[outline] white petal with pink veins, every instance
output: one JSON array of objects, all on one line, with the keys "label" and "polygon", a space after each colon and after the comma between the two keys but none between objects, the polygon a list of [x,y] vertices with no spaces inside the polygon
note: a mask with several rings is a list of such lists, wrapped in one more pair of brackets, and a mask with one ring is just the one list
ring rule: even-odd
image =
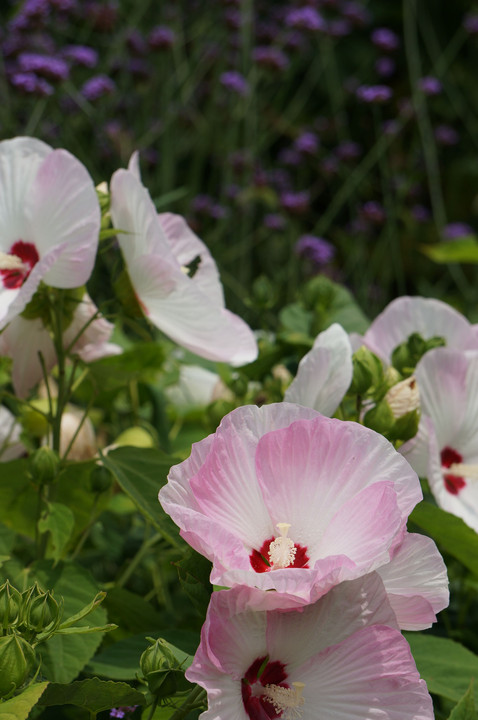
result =
[{"label": "white petal with pink veins", "polygon": [[407,340],[412,333],[418,333],[425,339],[437,336],[445,338],[447,346],[461,350],[478,348],[478,336],[468,321],[458,312],[445,303],[434,299],[419,297],[408,297],[404,296],[392,301],[375,320],[365,334],[363,340],[364,344],[383,359],[389,363],[394,349]]},{"label": "white petal with pink veins", "polygon": [[436,613],[448,606],[449,596],[446,566],[433,540],[419,534],[408,533],[393,555],[391,562],[382,566],[377,570],[384,584],[401,629],[408,630],[418,630],[428,628],[436,619]]},{"label": "white petal with pink veins", "polygon": [[42,353],[46,370],[49,371],[56,363],[56,355],[52,339],[40,319],[28,320],[17,316],[0,335],[0,352],[12,358],[12,380],[15,391],[19,397],[26,397],[31,389],[43,378],[43,372],[38,353]]},{"label": "white petal with pink veins", "polygon": [[285,393],[284,400],[312,407],[327,416],[333,415],[344,396],[351,382],[353,373],[352,350],[349,339],[347,334],[339,324],[335,323],[325,331],[319,334],[314,343],[313,349],[302,358],[295,378]]}]

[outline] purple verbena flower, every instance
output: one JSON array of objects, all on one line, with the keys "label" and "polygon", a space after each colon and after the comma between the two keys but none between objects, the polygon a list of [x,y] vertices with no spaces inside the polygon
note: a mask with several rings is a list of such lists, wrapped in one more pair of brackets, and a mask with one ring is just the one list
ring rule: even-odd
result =
[{"label": "purple verbena flower", "polygon": [[33,72],[46,77],[52,80],[64,80],[68,77],[69,71],[68,64],[62,59],[35,53],[23,52],[18,57],[19,68],[23,72],[29,73]]},{"label": "purple verbena flower", "polygon": [[92,68],[96,66],[98,61],[98,52],[92,47],[80,45],[71,45],[65,47],[62,52],[63,56],[72,61],[76,64],[82,66],[89,68]]},{"label": "purple verbena flower", "polygon": [[307,191],[292,192],[294,191],[286,191],[281,194],[280,199],[282,207],[290,212],[294,214],[301,214],[308,209],[310,200],[310,193]]},{"label": "purple verbena flower", "polygon": [[286,224],[285,218],[280,215],[276,213],[269,213],[264,216],[263,223],[267,229],[279,231],[284,229]]},{"label": "purple verbena flower", "polygon": [[448,240],[452,240],[474,235],[474,231],[472,227],[466,223],[460,222],[455,222],[448,224],[443,228],[442,233],[443,238]]},{"label": "purple verbena flower", "polygon": [[411,211],[413,217],[417,222],[422,223],[429,221],[431,215],[430,210],[425,206],[420,204],[416,204],[412,206]]},{"label": "purple verbena flower", "polygon": [[10,83],[16,88],[28,94],[34,94],[43,97],[48,96],[53,94],[54,90],[53,86],[43,78],[40,78],[33,73],[25,73],[15,73],[10,76]]},{"label": "purple verbena flower", "polygon": [[478,34],[478,13],[470,13],[465,16],[463,22],[463,26],[467,33],[472,34]]},{"label": "purple verbena flower", "polygon": [[316,154],[319,146],[319,139],[317,135],[309,131],[307,131],[302,133],[295,139],[294,144],[294,149],[300,153],[307,155],[312,155]]},{"label": "purple verbena flower", "polygon": [[357,98],[365,103],[380,104],[388,101],[392,96],[392,92],[391,88],[385,85],[362,85],[357,88],[356,93]]},{"label": "purple verbena flower", "polygon": [[127,46],[131,53],[136,55],[143,56],[147,51],[147,45],[145,39],[139,30],[132,28],[127,31],[126,37],[126,42]]},{"label": "purple verbena flower", "polygon": [[393,75],[396,69],[396,65],[395,61],[391,58],[387,56],[383,56],[378,58],[375,63],[375,69],[378,75],[382,77],[387,78]]},{"label": "purple verbena flower", "polygon": [[151,49],[156,50],[166,49],[170,48],[174,45],[176,37],[174,31],[170,28],[164,25],[160,25],[153,28],[148,38],[148,42]]},{"label": "purple verbena flower", "polygon": [[81,89],[81,93],[88,101],[93,102],[97,100],[105,95],[110,94],[115,91],[116,85],[112,79],[105,75],[101,74],[91,78],[84,83]]},{"label": "purple verbena flower", "polygon": [[290,27],[313,31],[323,31],[327,30],[327,24],[324,19],[316,9],[311,7],[294,8],[288,12],[285,19],[286,24]]},{"label": "purple verbena flower", "polygon": [[374,30],[371,35],[371,39],[374,45],[384,51],[393,51],[398,49],[400,43],[399,38],[393,31],[387,28],[382,27]]},{"label": "purple verbena flower", "polygon": [[443,124],[436,127],[434,132],[435,138],[438,144],[445,146],[452,146],[457,144],[459,140],[459,134],[455,129],[448,125]]},{"label": "purple verbena flower", "polygon": [[359,27],[369,24],[370,20],[370,12],[360,3],[352,0],[349,2],[345,2],[341,11],[343,16]]},{"label": "purple verbena flower", "polygon": [[239,95],[244,96],[249,92],[249,84],[243,75],[236,71],[226,71],[220,75],[220,82],[223,87]]},{"label": "purple verbena flower", "polygon": [[325,265],[333,260],[336,251],[333,245],[323,238],[307,234],[300,237],[295,246],[295,251],[299,256],[311,261],[311,262],[320,267]]},{"label": "purple verbena flower", "polygon": [[286,54],[278,48],[271,46],[258,46],[252,50],[252,58],[257,64],[271,69],[281,71],[286,69],[289,65],[289,60]]},{"label": "purple verbena flower", "polygon": [[418,84],[419,88],[425,95],[432,96],[437,95],[441,93],[443,88],[441,82],[436,77],[430,76],[426,76],[419,79]]},{"label": "purple verbena flower", "polygon": [[339,38],[348,36],[352,32],[352,28],[351,24],[347,19],[341,18],[337,18],[328,22],[328,27],[327,31],[330,36]]},{"label": "purple verbena flower", "polygon": [[381,204],[376,201],[367,201],[361,208],[361,213],[364,218],[369,221],[376,225],[379,225],[383,224],[386,218],[385,212]]}]

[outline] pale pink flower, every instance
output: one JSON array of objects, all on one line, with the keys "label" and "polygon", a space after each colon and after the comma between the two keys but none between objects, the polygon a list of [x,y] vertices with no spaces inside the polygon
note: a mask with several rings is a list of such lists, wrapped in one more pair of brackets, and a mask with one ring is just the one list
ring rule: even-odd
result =
[{"label": "pale pink flower", "polygon": [[[20,397],[25,397],[34,386],[43,379],[43,371],[39,356],[39,352],[43,356],[46,371],[50,371],[57,363],[56,353],[51,335],[40,318],[29,320],[18,315],[0,335],[0,354],[12,358],[12,381],[16,394]],[[63,346],[70,349],[70,353],[79,355],[85,363],[104,357],[120,353],[122,348],[108,342],[114,326],[101,316],[95,317],[98,310],[86,292],[78,304],[72,319],[63,336]]]},{"label": "pale pink flower", "polygon": [[192,664],[186,672],[187,679],[207,689],[209,709],[200,716],[201,720],[274,720],[279,717],[285,720],[323,720],[368,720],[373,717],[383,720],[433,720],[433,707],[425,682],[420,678],[408,645],[398,630],[382,584],[375,573],[362,578],[340,584],[322,598],[301,610],[259,612],[249,609],[254,589],[241,588],[213,593],[201,636],[201,642]]},{"label": "pale pink flower", "polygon": [[[358,577],[390,563],[404,539],[408,514],[422,496],[418,479],[408,464],[384,437],[358,424],[326,418],[311,409],[287,403],[261,407],[247,406],[236,409],[224,418],[215,434],[194,445],[189,459],[171,469],[168,483],[159,493],[160,504],[179,526],[184,539],[213,562],[211,582],[223,586],[245,585],[275,592],[261,592],[256,598],[260,608],[268,609],[293,607],[313,602],[341,581]],[[432,622],[446,590],[446,576],[438,584],[444,587],[440,600],[435,599],[426,623]],[[405,597],[408,591],[406,578],[402,578]],[[397,560],[397,576],[404,573]]]},{"label": "pale pink flower", "polygon": [[83,285],[89,278],[95,261],[100,225],[100,211],[93,182],[84,166],[66,150],[54,150],[46,144],[33,138],[21,137],[0,142],[0,329],[23,311],[41,282],[56,288],[74,288]]},{"label": "pale pink flower", "polygon": [[478,532],[478,352],[471,351],[461,352],[445,348],[438,348],[427,353],[418,364],[415,373],[420,392],[422,414],[418,434],[399,449],[418,473],[427,478],[432,492],[439,506],[463,519],[468,525]]},{"label": "pale pink flower", "polygon": [[348,334],[339,324],[335,323],[326,330],[318,335],[314,342],[313,348],[300,361],[296,376],[285,393],[284,401],[295,403],[311,407],[325,415],[332,416],[341,402],[351,383],[353,374],[352,349]]},{"label": "pale pink flower", "polygon": [[0,406],[0,462],[5,462],[19,458],[26,453],[26,448],[20,440],[21,431],[21,427],[13,414],[5,406]]},{"label": "pale pink flower", "polygon": [[[478,349],[478,334],[477,327],[470,324],[466,318],[447,304],[438,300],[429,298],[403,296],[391,302],[385,309],[373,322],[361,340],[368,348],[388,364],[390,364],[393,350],[408,339],[411,334],[418,333],[426,340],[436,336],[444,338],[448,347],[459,350]],[[353,335],[353,342],[357,345],[357,336]]]},{"label": "pale pink flower", "polygon": [[177,343],[205,358],[240,365],[253,361],[257,355],[257,345],[253,333],[244,321],[225,308],[223,292],[216,265],[206,246],[190,229],[182,217],[169,213],[157,213],[148,192],[139,179],[136,154],[130,162],[130,169],[115,172],[111,181],[111,214],[114,226],[119,230],[118,239],[125,261],[128,274],[141,309],[149,320]]}]

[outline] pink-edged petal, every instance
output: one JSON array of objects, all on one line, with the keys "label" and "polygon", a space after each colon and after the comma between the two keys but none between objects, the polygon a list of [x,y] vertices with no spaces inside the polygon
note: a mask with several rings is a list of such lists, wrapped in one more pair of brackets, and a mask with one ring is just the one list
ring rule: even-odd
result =
[{"label": "pink-edged petal", "polygon": [[158,218],[161,226],[171,246],[173,252],[178,262],[182,267],[186,267],[199,257],[199,263],[195,273],[191,280],[204,294],[208,296],[210,301],[219,307],[224,307],[224,296],[216,264],[205,244],[201,241],[189,227],[182,216],[171,213],[159,213]]},{"label": "pink-edged petal", "polygon": [[65,348],[71,347],[71,352],[78,354],[84,362],[91,362],[100,358],[122,353],[122,347],[108,342],[115,327],[98,313],[98,309],[86,292],[82,299],[78,304],[71,322],[63,336],[63,344]]},{"label": "pink-edged petal", "polygon": [[428,628],[436,619],[436,613],[448,606],[449,598],[447,571],[443,560],[433,540],[422,535],[407,533],[404,539],[395,552],[391,561],[377,570],[382,579],[400,627],[405,630],[418,630]]},{"label": "pink-edged petal", "polygon": [[139,160],[139,152],[135,150],[132,154],[128,163],[128,170],[133,173],[134,176],[139,180],[141,180],[141,176]]},{"label": "pink-edged petal", "polygon": [[20,137],[0,142],[0,251],[8,253],[13,243],[20,239],[31,242],[32,218],[28,217],[25,212],[38,171],[43,161],[52,151],[51,147],[39,140],[27,137]]},{"label": "pink-edged petal", "polygon": [[417,433],[414,437],[400,446],[399,451],[408,461],[419,477],[426,477],[428,472],[429,452],[429,436],[431,432],[434,432],[432,420],[422,412],[420,419],[419,426]]},{"label": "pink-edged petal", "polygon": [[287,657],[287,669],[293,672],[310,658],[323,651],[328,647],[339,643],[360,629],[372,625],[379,624],[398,629],[396,618],[389,604],[382,581],[375,572],[358,579],[343,582],[333,588],[317,602],[304,607],[301,612],[273,613],[268,614],[267,645],[270,657]]},{"label": "pink-edged petal", "polygon": [[398,631],[389,627],[377,626],[362,628],[339,644],[325,650],[311,659],[297,671],[295,679],[305,683],[303,695],[305,702],[301,712],[303,720],[316,720],[319,707],[321,720],[363,720],[369,718],[388,720],[433,720],[433,706],[424,681],[420,679],[408,644]]},{"label": "pink-edged petal", "polygon": [[390,362],[392,352],[397,346],[406,341],[412,333],[418,333],[426,339],[436,336],[444,337],[448,346],[460,350],[478,348],[478,336],[474,333],[470,324],[462,315],[445,303],[438,300],[419,297],[400,297],[389,304],[385,309],[375,320],[365,334],[364,343],[374,352],[386,361]]},{"label": "pink-edged petal", "polygon": [[[271,516],[275,522],[287,522],[291,524],[290,536],[294,541],[311,547],[313,554],[322,536],[332,519],[345,504],[369,486],[380,482],[391,483],[396,497],[396,502],[404,523],[411,510],[422,497],[418,479],[408,464],[382,436],[357,424],[326,418],[320,415],[311,421],[298,421],[285,428],[265,434],[259,442],[257,453],[257,471],[262,493]],[[398,531],[394,522],[394,529],[390,531],[392,536]]]},{"label": "pink-edged petal", "polygon": [[75,157],[65,150],[53,150],[43,161],[38,170],[26,208],[33,225],[33,241],[42,259],[53,247],[63,244],[63,251],[53,267],[44,277],[45,283],[60,288],[73,288],[84,284],[89,278],[95,262],[101,218],[100,210],[93,182],[85,167]]},{"label": "pink-edged petal", "polygon": [[168,242],[159,223],[155,207],[147,190],[142,185],[139,179],[131,171],[120,169],[113,174],[110,185],[111,209],[111,215],[114,227],[121,231],[118,235],[118,241],[125,259],[127,266],[135,259],[144,255],[157,254],[162,257],[173,266],[177,265],[177,272],[180,272],[180,267],[176,262]]},{"label": "pink-edged petal", "polygon": [[335,323],[325,331],[319,334],[314,343],[313,349],[302,358],[295,378],[285,393],[284,399],[289,402],[293,402],[312,407],[327,416],[333,415],[351,383],[353,371],[351,345],[347,334],[339,324]]},{"label": "pink-edged petal", "polygon": [[43,372],[38,353],[42,354],[47,371],[53,368],[56,363],[56,355],[52,339],[40,319],[28,320],[18,316],[9,324],[0,337],[0,352],[12,359],[12,381],[16,394],[20,397],[26,397],[31,389],[43,378]]}]

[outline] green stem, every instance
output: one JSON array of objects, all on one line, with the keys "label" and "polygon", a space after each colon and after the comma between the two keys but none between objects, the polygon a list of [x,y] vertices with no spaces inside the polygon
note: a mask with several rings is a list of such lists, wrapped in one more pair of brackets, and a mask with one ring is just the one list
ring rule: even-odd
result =
[{"label": "green stem", "polygon": [[56,413],[54,413],[52,425],[52,447],[59,455],[60,451],[61,429],[61,421],[63,412],[67,402],[66,392],[67,388],[66,379],[66,356],[63,344],[63,295],[60,290],[57,301],[52,303],[52,318],[53,340],[57,357],[58,373],[58,388]]},{"label": "green stem", "polygon": [[[129,579],[144,557],[149,551],[162,537],[159,533],[155,533],[152,537],[145,539],[136,554],[115,583],[117,587],[123,587]],[[148,527],[145,528],[145,536],[147,532]]]},{"label": "green stem", "polygon": [[70,561],[74,561],[77,556],[81,550],[94,524],[95,519],[96,515],[96,510],[100,496],[99,492],[95,497],[91,510],[90,514],[90,518],[88,524],[84,530],[75,549],[70,557]]},{"label": "green stem", "polygon": [[189,694],[185,702],[168,720],[183,720],[186,716],[194,707],[198,705],[198,702],[206,698],[206,691],[197,685]]},{"label": "green stem", "polygon": [[148,715],[147,720],[152,720],[158,704],[158,699],[159,698],[155,697],[153,704],[152,704]]}]

